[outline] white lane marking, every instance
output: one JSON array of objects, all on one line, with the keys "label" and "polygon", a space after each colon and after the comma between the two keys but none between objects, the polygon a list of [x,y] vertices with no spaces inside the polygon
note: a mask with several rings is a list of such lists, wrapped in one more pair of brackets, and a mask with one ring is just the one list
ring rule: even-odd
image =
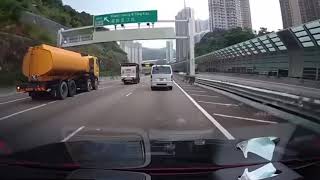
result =
[{"label": "white lane marking", "polygon": [[226,115],[222,114],[217,114],[215,113],[212,115],[217,116],[229,118],[244,120],[249,121],[259,122],[263,123],[278,124],[278,122],[263,120],[256,119],[250,118],[241,117],[235,116]]},{"label": "white lane marking", "polygon": [[6,104],[19,101],[27,99],[29,99],[29,97],[24,97],[26,98],[22,98],[9,101],[5,102],[0,102],[0,105]]},{"label": "white lane marking", "polygon": [[223,133],[226,138],[230,140],[234,140],[235,138],[218,122],[204,109],[186,92],[174,81],[173,82],[187,97],[205,116]]},{"label": "white lane marking", "polygon": [[52,104],[57,102],[58,101],[54,101],[47,103],[47,105]]},{"label": "white lane marking", "polygon": [[229,106],[235,106],[236,107],[240,105],[233,104],[219,103],[213,102],[199,101],[197,102],[201,103],[210,104],[216,105]]},{"label": "white lane marking", "polygon": [[98,91],[99,90],[101,90],[106,89],[111,87],[113,86],[108,86],[104,87],[99,87]]},{"label": "white lane marking", "polygon": [[85,95],[87,93],[78,93],[80,94],[76,94],[75,97]]},{"label": "white lane marking", "polygon": [[16,91],[8,94],[0,95],[0,98],[3,98],[12,96],[22,94],[23,94],[25,93],[17,92]]},{"label": "white lane marking", "polygon": [[192,96],[206,97],[218,98],[220,96],[213,96],[207,95],[193,94],[189,94]]},{"label": "white lane marking", "polygon": [[[80,96],[86,95],[87,94],[91,92],[82,92],[80,93],[75,95],[75,97]],[[106,89],[111,87],[113,86],[106,86],[104,87],[99,87],[98,90],[101,90]],[[93,92],[94,92],[94,91],[93,90]]]},{"label": "white lane marking", "polygon": [[204,93],[208,91],[204,91],[192,90],[187,90],[191,92],[195,92]]},{"label": "white lane marking", "polygon": [[121,80],[120,79],[108,80],[110,79],[106,79],[102,80],[99,80],[99,84],[103,85],[104,84],[112,83],[117,82],[121,82]]},{"label": "white lane marking", "polygon": [[61,141],[61,142],[65,142],[69,140],[71,138],[76,134],[82,130],[82,129],[86,127],[84,126],[82,126],[70,134],[65,138],[62,140]]},{"label": "white lane marking", "polygon": [[127,94],[126,97],[130,96],[132,93],[133,92],[131,92]]},{"label": "white lane marking", "polygon": [[199,89],[193,88],[184,88],[185,91],[204,91],[202,89],[198,88]]},{"label": "white lane marking", "polygon": [[40,108],[49,104],[44,104],[30,108],[17,112],[10,115],[5,116],[0,118],[0,121],[4,120],[9,118],[23,113],[26,112]]},{"label": "white lane marking", "polygon": [[[96,92],[94,91],[86,92],[82,92],[78,94],[74,95],[76,96],[74,97],[81,96],[91,93],[90,92]],[[99,87],[97,91],[109,88],[114,87],[112,86],[107,86],[103,87]]]},{"label": "white lane marking", "polygon": [[56,103],[58,101],[53,101],[45,104],[41,104],[41,105],[30,108],[14,113],[0,118],[0,121],[4,120],[9,118],[23,113],[26,112],[40,108],[50,104]]}]

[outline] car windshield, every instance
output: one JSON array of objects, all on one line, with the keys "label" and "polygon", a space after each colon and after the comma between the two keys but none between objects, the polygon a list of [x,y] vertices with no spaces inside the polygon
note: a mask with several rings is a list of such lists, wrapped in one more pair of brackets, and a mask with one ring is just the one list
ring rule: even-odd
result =
[{"label": "car windshield", "polygon": [[[319,168],[320,148],[320,0],[29,0],[0,0],[0,167],[14,165],[35,168],[74,168],[126,170],[163,175],[163,179],[172,174],[181,174],[175,179],[184,179],[190,174],[223,170],[222,174],[211,174],[205,177],[235,179],[243,175],[249,179],[265,179],[255,178],[250,173],[268,163],[268,174],[291,171],[285,175],[310,173]],[[224,176],[227,166],[232,169],[233,177]],[[320,177],[319,170],[312,177]],[[79,177],[69,179],[96,179]],[[16,178],[4,178],[0,172],[1,179],[20,179]],[[11,174],[25,174],[18,171]],[[290,179],[285,176],[277,179]]]},{"label": "car windshield", "polygon": [[157,66],[152,69],[152,74],[171,74],[171,68],[166,66]]}]

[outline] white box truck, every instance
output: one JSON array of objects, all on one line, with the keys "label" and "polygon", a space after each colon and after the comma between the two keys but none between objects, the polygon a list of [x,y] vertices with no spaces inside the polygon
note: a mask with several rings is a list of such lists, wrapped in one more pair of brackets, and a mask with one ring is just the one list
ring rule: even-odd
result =
[{"label": "white box truck", "polygon": [[140,82],[140,75],[139,64],[133,63],[123,63],[125,64],[121,64],[121,80],[122,80],[124,84],[136,84]]}]

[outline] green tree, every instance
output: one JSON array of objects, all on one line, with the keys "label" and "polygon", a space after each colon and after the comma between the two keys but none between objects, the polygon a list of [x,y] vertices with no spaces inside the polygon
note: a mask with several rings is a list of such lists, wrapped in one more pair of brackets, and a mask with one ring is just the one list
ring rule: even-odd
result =
[{"label": "green tree", "polygon": [[228,30],[224,30],[218,29],[212,32],[207,33],[201,40],[200,42],[195,45],[195,54],[196,56],[200,56],[211,52],[220,49],[239,43],[253,38],[255,37],[255,34],[251,31],[253,30],[247,29],[236,28],[234,29]]},{"label": "green tree", "polygon": [[228,31],[224,34],[224,38],[226,43],[225,42],[226,47],[229,46],[245,41],[251,39],[255,37],[254,33],[250,30],[244,30],[241,28],[236,28],[234,29],[230,29],[232,30]]},{"label": "green tree", "polygon": [[14,21],[17,22],[21,14],[22,8],[19,2],[15,0],[0,0],[0,22],[5,23],[10,21]]},{"label": "green tree", "polygon": [[266,35],[267,34],[272,33],[270,32],[269,32],[267,28],[263,27],[260,27],[260,30],[258,32],[258,36]]}]

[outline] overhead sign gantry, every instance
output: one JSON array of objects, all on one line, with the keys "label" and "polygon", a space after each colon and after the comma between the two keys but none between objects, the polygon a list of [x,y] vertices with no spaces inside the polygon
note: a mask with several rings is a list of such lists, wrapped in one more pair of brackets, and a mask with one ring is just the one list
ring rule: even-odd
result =
[{"label": "overhead sign gantry", "polygon": [[[158,12],[155,10],[150,10],[148,11],[139,11],[116,13],[110,14],[98,15],[93,17],[93,23],[91,26],[69,29],[66,30],[64,29],[59,30],[58,35],[57,45],[60,47],[69,47],[90,44],[109,42],[120,41],[149,40],[170,39],[188,39],[189,41],[190,52],[189,53],[189,65],[190,75],[194,75],[194,69],[195,65],[194,60],[194,20],[193,18],[182,20],[158,20]],[[187,30],[188,34],[184,36],[176,36],[175,28],[171,26],[172,27],[154,27],[154,23],[174,23],[176,22],[187,23]],[[137,28],[126,29],[124,24],[138,24]],[[141,28],[140,24],[147,23],[148,28]],[[117,25],[121,25],[122,29],[116,29]],[[114,29],[109,27],[105,28],[103,26],[114,26]],[[152,24],[152,27],[149,26]]]}]

